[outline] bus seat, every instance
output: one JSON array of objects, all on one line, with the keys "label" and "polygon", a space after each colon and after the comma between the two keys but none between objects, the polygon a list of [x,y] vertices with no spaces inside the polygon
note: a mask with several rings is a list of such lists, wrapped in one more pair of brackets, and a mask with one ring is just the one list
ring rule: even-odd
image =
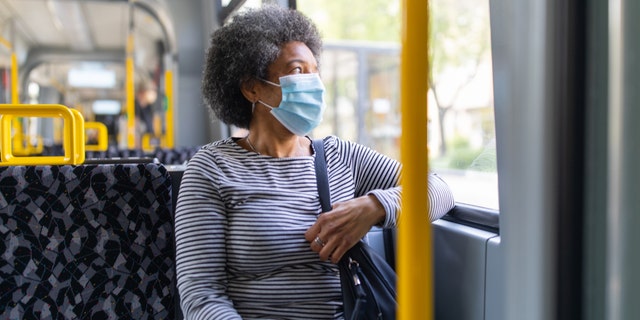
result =
[{"label": "bus seat", "polygon": [[170,175],[160,163],[126,164],[63,166],[20,166],[0,168],[0,319],[42,318],[123,319],[175,319],[175,277],[172,208],[172,187]]},{"label": "bus seat", "polygon": [[500,309],[498,294],[500,294],[502,270],[495,267],[500,265],[499,230],[499,215],[495,210],[473,207],[467,205],[457,204],[450,212],[441,219],[432,222],[433,249],[434,319],[449,319],[472,320],[495,319]]},{"label": "bus seat", "polygon": [[144,152],[143,150],[133,149],[124,149],[110,148],[106,151],[86,151],[86,159],[98,159],[102,160],[107,159],[134,159],[153,158],[158,159],[159,162],[165,165],[180,165],[184,164],[193,157],[200,148],[200,146],[193,147],[179,147],[170,149],[162,148],[157,148],[152,152]]},{"label": "bus seat", "polygon": [[378,254],[385,259],[390,266],[395,270],[396,264],[396,254],[397,230],[396,228],[386,229],[386,230],[376,226],[374,226],[365,236],[363,240]]}]

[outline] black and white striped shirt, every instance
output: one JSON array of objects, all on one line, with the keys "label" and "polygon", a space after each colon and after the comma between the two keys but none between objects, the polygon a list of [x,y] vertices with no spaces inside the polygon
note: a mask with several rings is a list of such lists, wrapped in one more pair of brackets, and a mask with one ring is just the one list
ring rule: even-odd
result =
[{"label": "black and white striped shirt", "polygon": [[[337,267],[329,262],[321,262],[304,237],[304,233],[315,221],[321,210],[316,184],[313,156],[275,158],[250,152],[239,146],[232,137],[204,146],[190,161],[182,179],[175,220],[177,277],[182,309],[186,319],[248,319],[257,318],[280,319],[332,319],[341,317],[341,292]],[[400,206],[399,163],[364,146],[329,136],[324,139],[332,204],[368,194],[374,194],[383,205],[387,214],[383,227],[395,227]],[[454,202],[447,185],[433,173],[429,178],[430,220],[438,219],[454,206]]]}]

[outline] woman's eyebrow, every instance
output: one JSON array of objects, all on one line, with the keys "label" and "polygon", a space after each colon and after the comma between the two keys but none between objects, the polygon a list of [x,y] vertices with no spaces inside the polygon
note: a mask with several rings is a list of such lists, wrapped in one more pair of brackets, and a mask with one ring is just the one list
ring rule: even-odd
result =
[{"label": "woman's eyebrow", "polygon": [[316,65],[311,62],[306,61],[308,60],[300,59],[294,59],[287,62],[286,65],[288,67],[294,64],[297,64],[310,65],[317,68],[317,65]]}]

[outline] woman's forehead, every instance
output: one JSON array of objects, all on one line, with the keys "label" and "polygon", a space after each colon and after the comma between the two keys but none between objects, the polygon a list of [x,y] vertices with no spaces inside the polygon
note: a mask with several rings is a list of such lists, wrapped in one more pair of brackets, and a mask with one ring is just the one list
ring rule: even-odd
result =
[{"label": "woman's forehead", "polygon": [[317,67],[317,62],[315,57],[313,53],[303,42],[293,41],[294,42],[289,42],[283,45],[278,56],[272,65],[277,65],[286,66],[292,64],[298,63],[310,65]]}]

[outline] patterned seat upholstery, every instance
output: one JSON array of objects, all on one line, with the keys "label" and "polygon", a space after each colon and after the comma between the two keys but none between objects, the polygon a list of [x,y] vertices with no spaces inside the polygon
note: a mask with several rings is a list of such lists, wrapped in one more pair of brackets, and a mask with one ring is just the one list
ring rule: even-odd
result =
[{"label": "patterned seat upholstery", "polygon": [[175,277],[171,179],[167,171],[161,164],[145,164],[90,165],[72,166],[32,166],[0,167],[0,319],[175,319]]}]

